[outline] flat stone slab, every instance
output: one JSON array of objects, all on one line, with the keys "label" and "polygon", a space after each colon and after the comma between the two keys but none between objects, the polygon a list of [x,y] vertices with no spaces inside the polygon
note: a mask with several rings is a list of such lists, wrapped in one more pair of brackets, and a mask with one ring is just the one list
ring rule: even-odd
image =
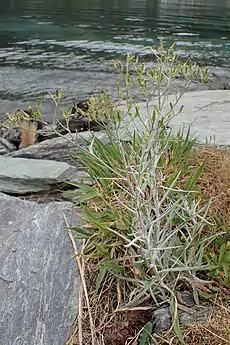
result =
[{"label": "flat stone slab", "polygon": [[17,151],[12,152],[7,156],[16,157],[30,158],[37,159],[48,160],[52,160],[69,163],[71,165],[79,166],[80,164],[77,158],[79,151],[79,147],[87,147],[88,143],[90,144],[94,136],[101,140],[106,140],[107,136],[104,132],[88,132],[75,133],[63,135],[62,137],[58,137],[46,140],[39,143]]},{"label": "flat stone slab", "polygon": [[[180,107],[183,105],[183,111],[173,119],[170,124],[174,130],[184,126],[186,128],[191,127],[191,135],[198,138],[200,142],[204,142],[212,137],[218,145],[230,145],[230,90],[207,90],[205,91],[200,91],[188,92],[183,95],[175,108],[175,112],[179,111]],[[140,102],[136,104],[139,106],[142,119],[146,119],[147,114],[146,102]],[[175,103],[175,95],[170,95],[164,109],[165,114],[169,109],[169,102]],[[127,120],[125,120],[125,125],[121,135],[125,138],[126,136]],[[138,130],[142,127],[141,123],[136,119]],[[152,109],[155,100],[153,99],[148,106]],[[133,131],[133,126],[129,124],[129,130]],[[125,107],[123,105],[120,110],[125,111]]]},{"label": "flat stone slab", "polygon": [[201,142],[205,142],[205,140],[210,138],[214,139],[217,144],[226,146],[230,145],[230,90],[209,90],[211,91],[193,92],[187,93],[182,97],[177,106],[177,110],[182,104],[184,107],[182,112],[170,122],[174,128],[178,128],[184,125],[187,129],[190,124],[191,126],[191,134],[196,136]]},{"label": "flat stone slab", "polygon": [[72,246],[64,219],[65,214],[70,226],[79,225],[80,221],[79,215],[71,210],[71,203],[60,203],[38,204],[26,201],[0,193],[0,302],[0,343],[6,345],[61,345],[65,344],[69,336],[77,314],[77,298],[80,280]]},{"label": "flat stone slab", "polygon": [[68,179],[70,179],[76,175],[76,169],[68,164],[63,162],[59,162],[46,160],[42,160],[19,158],[13,158],[4,156],[0,156],[0,192],[3,192],[11,194],[22,194],[41,191],[50,189],[51,187],[66,181]]}]

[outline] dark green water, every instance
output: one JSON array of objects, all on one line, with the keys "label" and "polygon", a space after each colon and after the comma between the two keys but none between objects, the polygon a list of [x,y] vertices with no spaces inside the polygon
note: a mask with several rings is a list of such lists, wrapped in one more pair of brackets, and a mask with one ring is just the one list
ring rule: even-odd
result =
[{"label": "dark green water", "polygon": [[129,52],[143,56],[149,54],[149,46],[157,43],[161,38],[168,44],[175,42],[177,52],[183,57],[187,56],[205,64],[226,68],[230,68],[230,1],[226,0],[125,0],[9,0],[2,1],[0,15],[0,100],[5,111],[6,102],[20,102],[24,100],[33,100],[39,95],[46,95],[48,91],[53,91],[57,88],[64,88],[67,99],[81,98],[104,88],[112,92],[114,88],[116,77],[111,66],[111,60],[117,57],[122,57]]}]

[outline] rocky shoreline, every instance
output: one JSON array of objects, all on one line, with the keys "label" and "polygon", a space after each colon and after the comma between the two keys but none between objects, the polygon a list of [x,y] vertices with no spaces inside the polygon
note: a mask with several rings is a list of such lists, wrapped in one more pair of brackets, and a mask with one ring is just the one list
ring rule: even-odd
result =
[{"label": "rocky shoreline", "polygon": [[[93,131],[88,130],[91,126],[87,116],[81,117],[72,111],[72,130],[67,134],[56,128],[51,137],[46,133],[45,139],[38,136],[33,145],[19,149],[20,143],[20,131],[14,129],[15,136],[9,136],[3,129],[0,141],[0,221],[1,225],[0,234],[0,265],[2,269],[0,275],[0,293],[4,302],[0,304],[0,314],[3,315],[0,330],[0,338],[5,345],[11,345],[22,340],[24,344],[60,345],[66,343],[69,336],[77,314],[77,297],[80,283],[80,279],[76,263],[71,259],[74,254],[66,225],[75,226],[81,225],[80,210],[73,207],[72,199],[68,188],[71,192],[70,183],[80,183],[93,184],[82,168],[77,158],[78,152],[83,145],[89,145],[94,136],[106,141],[106,132],[96,125]],[[199,91],[187,93],[182,100],[185,105],[184,115],[171,124],[175,128],[186,122],[196,122],[195,129],[203,135],[213,131],[218,134],[220,139],[223,132],[230,132],[230,122],[228,115],[230,108],[230,97],[229,85],[221,78],[218,91]],[[167,307],[155,312],[153,321],[158,331],[170,326],[170,315]],[[210,307],[205,310],[200,308],[197,314],[194,308],[193,321],[200,318],[206,320],[210,311]],[[211,118],[218,118],[219,127],[220,131],[211,123]],[[145,117],[145,106],[143,102],[138,102],[141,113]],[[192,318],[187,317],[182,314],[182,319],[192,323]],[[127,125],[124,121],[124,127],[121,132],[127,140],[125,130]]]}]

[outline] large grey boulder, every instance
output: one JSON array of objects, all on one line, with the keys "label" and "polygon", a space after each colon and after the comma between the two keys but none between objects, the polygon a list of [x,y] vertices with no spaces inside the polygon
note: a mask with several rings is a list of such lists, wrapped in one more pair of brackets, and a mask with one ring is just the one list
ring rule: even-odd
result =
[{"label": "large grey boulder", "polygon": [[4,156],[0,156],[0,191],[10,194],[23,194],[33,192],[37,192],[51,189],[53,187],[63,183],[68,180],[77,175],[76,169],[68,164],[67,163],[44,160],[40,160],[19,158],[13,158]]},{"label": "large grey boulder", "polygon": [[[184,107],[182,112],[170,122],[174,129],[183,126],[187,129],[190,124],[191,128],[191,135],[196,136],[200,142],[204,142],[210,138],[220,145],[230,145],[230,119],[229,115],[230,111],[230,90],[211,90],[209,91],[185,93],[184,95],[178,103],[176,110],[179,110],[180,106]],[[172,96],[171,101],[176,100]]]},{"label": "large grey boulder", "polygon": [[[216,143],[222,145],[230,145],[230,119],[229,115],[230,111],[230,90],[208,90],[204,91],[186,92],[178,102],[174,109],[175,115],[180,109],[183,106],[182,112],[171,120],[170,125],[173,129],[177,130],[183,126],[186,130],[190,125],[191,131],[191,135],[197,137],[201,143],[211,138],[215,139]],[[121,132],[121,137],[127,137],[128,131],[132,132],[136,127],[140,132],[143,127],[141,122],[137,117],[135,124],[129,122],[128,116],[124,121],[123,128]],[[142,119],[145,120],[148,115],[146,104],[145,102],[136,103],[139,107]],[[176,99],[175,95],[169,95],[162,114],[166,114],[169,110],[170,101],[173,105]],[[149,109],[153,109],[154,104],[156,103],[157,99],[153,98],[149,105]],[[124,105],[120,107],[123,113],[127,111]]]},{"label": "large grey boulder", "polygon": [[88,132],[75,133],[63,135],[63,136],[45,140],[37,144],[14,152],[9,154],[8,156],[15,157],[19,157],[39,159],[48,160],[52,160],[69,163],[69,164],[80,165],[80,164],[77,158],[79,153],[80,147],[87,147],[91,142],[94,136],[102,140],[106,140],[107,135],[103,132]]},{"label": "large grey boulder", "polygon": [[71,210],[71,203],[60,203],[38,204],[26,201],[0,193],[0,311],[0,345],[61,345],[65,344],[69,336],[77,314],[77,298],[80,280],[72,246],[64,219],[65,214],[70,226],[79,225],[80,221],[79,215]]}]

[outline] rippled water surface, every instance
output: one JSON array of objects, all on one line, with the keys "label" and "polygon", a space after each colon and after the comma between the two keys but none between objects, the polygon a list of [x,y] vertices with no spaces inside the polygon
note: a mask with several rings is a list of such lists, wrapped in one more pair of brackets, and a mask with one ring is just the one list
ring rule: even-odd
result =
[{"label": "rippled water surface", "polygon": [[90,93],[106,88],[112,92],[115,84],[116,76],[111,66],[112,59],[125,56],[128,52],[146,56],[149,52],[149,46],[157,43],[162,38],[168,45],[175,41],[177,52],[182,56],[188,56],[208,65],[230,68],[230,1],[226,0],[131,0],[8,0],[1,3],[0,22],[0,98],[2,106],[1,112],[11,105],[17,106],[24,100],[31,101],[35,100],[37,96],[46,95],[57,88],[64,88],[67,99],[87,97]]}]

